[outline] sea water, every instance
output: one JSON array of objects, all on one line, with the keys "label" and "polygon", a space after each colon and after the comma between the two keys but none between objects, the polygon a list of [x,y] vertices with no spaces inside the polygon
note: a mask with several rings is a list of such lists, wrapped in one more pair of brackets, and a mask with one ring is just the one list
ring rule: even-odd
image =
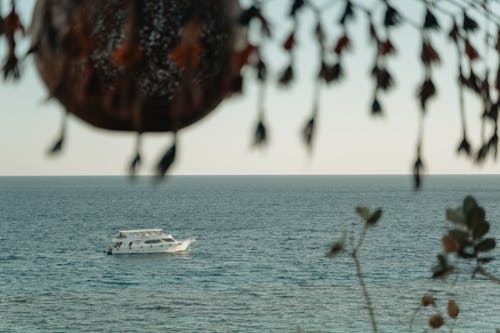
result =
[{"label": "sea water", "polygon": [[[493,332],[500,327],[500,286],[483,278],[470,279],[472,265],[458,263],[456,274],[443,281],[431,279],[431,269],[441,248],[440,239],[446,229],[445,208],[459,206],[465,195],[473,194],[486,211],[492,235],[500,236],[500,176],[426,176],[423,191],[414,192],[409,176],[230,176],[225,177],[179,176],[158,184],[146,177],[131,182],[125,177],[0,177],[0,332],[369,332],[371,328],[367,310],[351,258],[347,255],[330,258],[324,256],[331,243],[354,230],[356,238],[362,225],[354,206],[383,207],[383,217],[367,234],[359,253],[363,275],[372,299],[380,332],[409,332],[409,323],[422,295],[430,292],[435,295],[440,312],[445,313],[448,298],[456,299],[461,310],[453,332]],[[106,255],[103,250],[110,245],[110,235],[121,229],[162,227],[179,239],[196,237],[196,241],[186,254]],[[424,309],[415,316],[414,331],[422,332],[435,309]],[[500,275],[500,261],[492,261],[487,267],[493,274]],[[500,260],[498,248],[492,253]]]}]

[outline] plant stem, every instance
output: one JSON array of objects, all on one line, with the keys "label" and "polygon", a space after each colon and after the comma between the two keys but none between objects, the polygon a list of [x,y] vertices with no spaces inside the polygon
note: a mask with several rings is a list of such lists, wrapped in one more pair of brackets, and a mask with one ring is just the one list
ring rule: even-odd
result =
[{"label": "plant stem", "polygon": [[500,278],[486,271],[483,266],[477,266],[474,271],[474,273],[478,273],[481,274],[486,277],[492,281],[497,283],[500,284]]},{"label": "plant stem", "polygon": [[367,287],[363,279],[360,262],[357,256],[357,250],[358,246],[355,251],[352,252],[351,255],[355,264],[356,270],[356,276],[358,277],[359,283],[362,289],[366,305],[367,305],[370,319],[373,330],[374,333],[378,332],[376,324],[374,312],[373,307],[368,291]]}]

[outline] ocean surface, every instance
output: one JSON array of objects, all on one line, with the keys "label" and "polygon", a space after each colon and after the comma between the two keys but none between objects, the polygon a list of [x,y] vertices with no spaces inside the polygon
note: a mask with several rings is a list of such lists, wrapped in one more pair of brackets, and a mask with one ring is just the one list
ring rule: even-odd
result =
[{"label": "ocean surface", "polygon": [[[461,310],[453,332],[494,332],[500,325],[500,285],[483,278],[470,279],[471,265],[458,263],[456,274],[443,281],[430,279],[431,269],[441,248],[440,239],[446,229],[445,208],[459,206],[465,195],[473,194],[485,209],[493,235],[500,236],[500,176],[427,176],[421,193],[413,192],[410,176],[187,176],[170,178],[157,186],[147,177],[131,182],[125,177],[0,177],[0,332],[341,332],[369,332],[371,328],[353,263],[348,255],[331,258],[325,256],[329,245],[351,229],[358,233],[362,225],[354,210],[355,206],[382,207],[384,212],[378,224],[369,230],[359,254],[364,276],[373,301],[380,332],[410,332],[409,323],[422,295],[430,291],[435,295],[439,309],[445,313],[448,298],[456,298]],[[110,236],[120,229],[162,227],[179,239],[197,237],[188,254],[106,255],[103,251],[110,243]],[[426,308],[415,317],[414,332],[424,332],[429,316],[437,310]],[[492,252],[498,258],[487,266],[492,273],[500,276],[500,250]]]}]

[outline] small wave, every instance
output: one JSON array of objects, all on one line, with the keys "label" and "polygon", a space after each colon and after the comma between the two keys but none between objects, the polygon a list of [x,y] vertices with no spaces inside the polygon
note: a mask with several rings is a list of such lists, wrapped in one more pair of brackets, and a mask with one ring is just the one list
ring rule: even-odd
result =
[{"label": "small wave", "polygon": [[0,261],[13,261],[19,259],[20,257],[13,255],[8,255],[6,256],[0,256]]},{"label": "small wave", "polygon": [[142,283],[135,282],[119,281],[102,281],[102,283],[110,285],[126,286],[139,285]]}]

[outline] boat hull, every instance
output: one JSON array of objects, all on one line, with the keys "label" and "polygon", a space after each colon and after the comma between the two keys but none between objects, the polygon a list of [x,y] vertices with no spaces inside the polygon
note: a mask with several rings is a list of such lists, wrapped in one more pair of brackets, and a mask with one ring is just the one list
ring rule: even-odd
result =
[{"label": "boat hull", "polygon": [[138,246],[134,246],[134,245],[130,247],[126,246],[122,246],[118,248],[110,248],[106,251],[108,255],[109,254],[138,254],[161,253],[171,253],[184,252],[188,250],[188,247],[195,241],[192,239],[185,240],[179,241],[175,244],[171,244],[167,245],[163,244],[152,244],[150,245],[146,244]]}]

